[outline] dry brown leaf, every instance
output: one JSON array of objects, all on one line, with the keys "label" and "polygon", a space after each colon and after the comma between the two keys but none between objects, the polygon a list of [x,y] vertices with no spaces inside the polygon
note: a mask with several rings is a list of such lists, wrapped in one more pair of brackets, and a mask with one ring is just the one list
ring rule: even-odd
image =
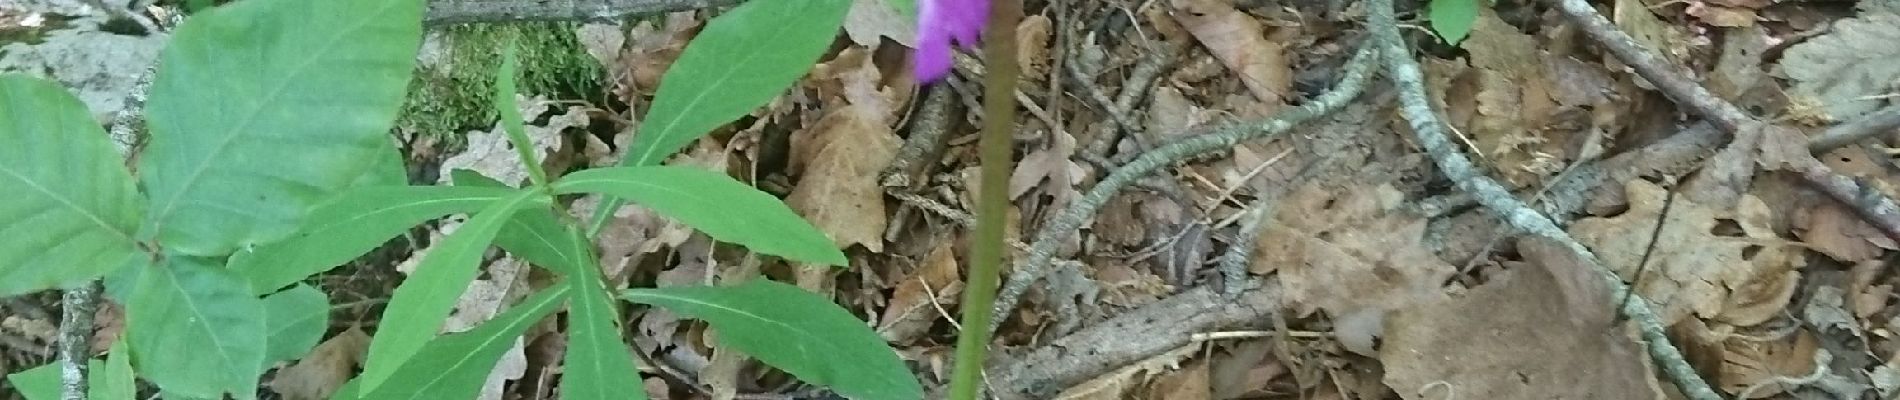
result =
[{"label": "dry brown leaf", "polygon": [[[1731,336],[1724,343],[1723,367],[1715,382],[1724,391],[1732,395],[1738,395],[1749,386],[1780,377],[1794,377],[1807,376],[1815,369],[1814,356],[1819,349],[1819,344],[1815,336],[1805,330],[1798,330],[1794,334],[1775,340],[1763,340],[1747,337]],[[1750,399],[1771,397],[1782,392],[1785,387],[1781,385],[1769,385],[1754,391]]]},{"label": "dry brown leaf", "polygon": [[1287,364],[1273,355],[1275,344],[1268,340],[1250,340],[1227,345],[1225,351],[1215,353],[1211,362],[1209,378],[1213,398],[1221,399],[1254,398],[1267,391],[1274,380],[1288,374]]},{"label": "dry brown leaf", "polygon": [[1386,339],[1378,357],[1385,365],[1384,382],[1404,399],[1661,399],[1662,395],[1641,346],[1604,323],[1582,326],[1568,316],[1572,308],[1559,293],[1559,285],[1545,268],[1515,268],[1458,298],[1425,303],[1394,313],[1387,324]]},{"label": "dry brown leaf", "polygon": [[1018,199],[1032,189],[1039,187],[1043,189],[1043,193],[1053,198],[1053,204],[1069,204],[1079,193],[1075,188],[1081,184],[1086,172],[1085,168],[1072,160],[1077,148],[1077,141],[1072,135],[1059,131],[1051,134],[1055,139],[1050,146],[1032,152],[1022,158],[1009,180],[1009,198]]},{"label": "dry brown leaf", "polygon": [[631,29],[627,37],[627,44],[620,57],[621,63],[608,68],[611,76],[617,77],[614,93],[629,104],[634,104],[641,98],[655,94],[664,73],[679,56],[702,22],[691,10],[668,14],[662,23],[656,24],[650,21],[642,22]]},{"label": "dry brown leaf", "polygon": [[1758,17],[1755,11],[1750,9],[1723,6],[1712,4],[1692,2],[1684,12],[1711,26],[1722,27],[1743,27],[1754,26]]},{"label": "dry brown leaf", "polygon": [[[510,185],[523,185],[528,179],[528,172],[522,165],[519,155],[498,122],[491,130],[471,132],[465,136],[468,141],[466,150],[443,161],[440,166],[439,183],[448,184],[452,175],[448,172],[456,169],[468,169]],[[542,160],[547,171],[559,171],[565,169],[551,163],[566,156],[554,156],[573,146],[567,144],[562,131],[571,128],[586,128],[591,120],[583,107],[570,107],[565,110],[547,108],[556,104],[544,97],[529,98],[518,94],[516,100],[517,107],[528,121],[536,120],[544,111],[560,113],[548,119],[547,125],[527,124],[525,132],[534,146],[533,153],[537,160]]]},{"label": "dry brown leaf", "polygon": [[877,181],[879,172],[890,162],[901,142],[888,125],[883,124],[878,116],[863,108],[854,105],[832,111],[808,132],[825,144],[807,162],[807,167],[786,201],[791,208],[810,221],[840,246],[861,245],[874,253],[883,251],[883,235],[887,222],[883,192]]},{"label": "dry brown leaf", "polygon": [[1666,195],[1664,189],[1645,180],[1631,180],[1624,185],[1631,209],[1619,216],[1586,218],[1571,225],[1570,233],[1600,256],[1602,262],[1627,280],[1637,279],[1640,294],[1659,306],[1656,313],[1665,326],[1692,315],[1746,327],[1768,320],[1788,304],[1796,281],[1800,250],[1778,237],[1767,223],[1768,207],[1752,195],[1744,197],[1735,209],[1718,209],[1699,204],[1682,195],[1675,199],[1643,277],[1631,277],[1649,244]]},{"label": "dry brown leaf", "polygon": [[842,26],[847,36],[858,46],[871,46],[877,44],[881,37],[888,37],[900,44],[907,46],[915,46],[915,33],[914,24],[909,20],[902,17],[891,1],[881,0],[854,0]]},{"label": "dry brown leaf", "polygon": [[1190,360],[1181,369],[1162,374],[1154,379],[1149,388],[1148,399],[1155,400],[1207,400],[1212,399],[1212,393],[1209,374],[1209,363],[1204,360]]},{"label": "dry brown leaf", "polygon": [[1321,309],[1337,315],[1366,310],[1394,310],[1423,300],[1443,297],[1440,286],[1455,270],[1422,244],[1426,220],[1392,211],[1403,199],[1403,195],[1388,185],[1365,188],[1349,193],[1330,192],[1319,183],[1300,187],[1275,207],[1276,219],[1263,232],[1258,242],[1264,259],[1256,258],[1252,264],[1257,274],[1268,268],[1277,268],[1284,290],[1282,301],[1302,315]]},{"label": "dry brown leaf", "polygon": [[[1870,225],[1853,210],[1838,202],[1829,200],[1813,206],[1795,210],[1793,234],[1815,250],[1838,261],[1851,263],[1878,257],[1886,250],[1900,249],[1900,244]],[[1831,169],[1845,176],[1857,178],[1890,194],[1882,184],[1893,180],[1896,176],[1890,173],[1865,150],[1859,146],[1850,146],[1830,151],[1820,156],[1819,160]]]},{"label": "dry brown leaf", "polygon": [[957,303],[962,286],[952,240],[940,240],[938,245],[894,289],[877,329],[886,340],[893,343],[910,343],[923,335],[948,310]]},{"label": "dry brown leaf", "polygon": [[1017,47],[1019,68],[1022,77],[1034,80],[1040,80],[1048,76],[1051,63],[1049,43],[1052,36],[1052,21],[1046,16],[1038,14],[1025,16],[1018,25],[1016,35],[1018,42]]},{"label": "dry brown leaf", "polygon": [[1282,44],[1267,39],[1259,22],[1237,9],[1231,1],[1211,0],[1169,0],[1175,11],[1174,18],[1228,68],[1237,73],[1249,91],[1271,111],[1284,104],[1284,95],[1291,91],[1292,73]]},{"label": "dry brown leaf", "polygon": [[1446,98],[1447,102],[1472,101],[1475,112],[1463,130],[1506,180],[1515,185],[1526,186],[1563,168],[1564,138],[1545,137],[1549,132],[1542,129],[1559,108],[1552,98],[1553,83],[1546,75],[1545,58],[1534,37],[1523,33],[1486,8],[1481,8],[1480,14],[1472,26],[1471,38],[1461,45],[1470,52],[1469,82],[1475,92],[1469,100]]},{"label": "dry brown leaf", "polygon": [[[1677,65],[1689,55],[1688,45],[1694,41],[1689,35],[1681,31],[1673,24],[1663,20],[1655,14],[1645,0],[1615,0],[1611,17],[1614,24],[1632,37],[1637,42],[1652,51],[1660,51],[1665,59]],[[1612,65],[1625,65],[1608,54],[1604,54],[1606,62]],[[1645,88],[1652,88],[1645,82]]]},{"label": "dry brown leaf", "polygon": [[1115,400],[1127,398],[1129,393],[1143,379],[1177,368],[1181,362],[1197,353],[1200,346],[1192,343],[1128,365],[1063,390],[1053,399],[1058,400]]},{"label": "dry brown leaf", "polygon": [[288,400],[327,400],[351,378],[354,369],[366,356],[371,337],[357,328],[352,328],[317,345],[309,354],[299,361],[276,372],[267,386]]}]

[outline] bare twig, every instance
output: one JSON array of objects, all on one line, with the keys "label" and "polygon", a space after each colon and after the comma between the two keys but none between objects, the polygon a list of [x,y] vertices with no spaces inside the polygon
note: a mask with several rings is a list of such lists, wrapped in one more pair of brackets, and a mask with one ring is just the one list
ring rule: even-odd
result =
[{"label": "bare twig", "polygon": [[[1788,128],[1775,126],[1746,114],[1739,108],[1713,94],[1676,71],[1658,56],[1637,44],[1626,34],[1617,29],[1584,0],[1549,0],[1570,21],[1582,27],[1584,32],[1600,43],[1621,61],[1634,67],[1639,74],[1653,83],[1676,103],[1687,106],[1733,136],[1733,140],[1713,162],[1721,164],[1703,170],[1718,175],[1705,177],[1739,190],[1754,171],[1754,166],[1741,164],[1751,163],[1765,140],[1782,140],[1791,133]],[[1870,223],[1891,238],[1900,239],[1900,206],[1880,192],[1863,187],[1852,180],[1839,175],[1807,154],[1777,154],[1782,163],[1824,193],[1852,208]]]},{"label": "bare twig", "polygon": [[[1283,133],[1300,124],[1338,109],[1361,94],[1379,52],[1369,46],[1360,50],[1347,65],[1343,77],[1333,90],[1319,96],[1310,103],[1284,112],[1264,121],[1227,124],[1208,129],[1207,133],[1189,136],[1146,152],[1106,176],[1086,194],[1069,204],[1038,231],[1025,260],[1018,264],[997,296],[996,315],[1007,315],[1014,310],[1021,297],[1034,283],[1042,278],[1055,255],[1056,246],[1070,235],[1077,233],[1096,211],[1123,188],[1157,170],[1180,160],[1207,152],[1230,148],[1240,143]],[[1004,318],[996,318],[989,328],[993,333]]]},{"label": "bare twig", "polygon": [[[1020,356],[999,358],[985,368],[991,378],[992,395],[1001,399],[1051,399],[1058,391],[1124,366],[1196,342],[1196,334],[1223,329],[1263,329],[1279,307],[1279,286],[1270,281],[1250,287],[1231,300],[1206,284],[1145,305],[1058,339]],[[1090,351],[1074,351],[1081,347]]]},{"label": "bare twig", "polygon": [[67,290],[63,293],[61,301],[63,313],[58,335],[58,352],[62,383],[62,400],[87,400],[89,391],[88,367],[91,356],[91,341],[99,294],[98,281],[88,282],[77,288]]},{"label": "bare twig", "polygon": [[1884,134],[1891,134],[1900,128],[1900,106],[1893,106],[1862,116],[1858,119],[1837,125],[1827,130],[1822,134],[1813,138],[1809,143],[1809,148],[1812,152],[1821,153]]},{"label": "bare twig", "polygon": [[[1613,298],[1625,296],[1631,289],[1609,269],[1604,267],[1593,254],[1563,231],[1550,219],[1532,209],[1490,178],[1481,175],[1444,132],[1427,96],[1421,69],[1406,47],[1400,34],[1392,0],[1375,0],[1368,6],[1374,47],[1382,49],[1387,74],[1398,88],[1402,114],[1417,138],[1420,146],[1425,148],[1441,171],[1461,189],[1475,195],[1479,202],[1516,230],[1551,239],[1559,243],[1604,279]],[[1620,305],[1623,312],[1636,322],[1653,360],[1687,397],[1699,400],[1718,400],[1722,399],[1695,371],[1668,340],[1664,328],[1646,301],[1639,300]]]}]

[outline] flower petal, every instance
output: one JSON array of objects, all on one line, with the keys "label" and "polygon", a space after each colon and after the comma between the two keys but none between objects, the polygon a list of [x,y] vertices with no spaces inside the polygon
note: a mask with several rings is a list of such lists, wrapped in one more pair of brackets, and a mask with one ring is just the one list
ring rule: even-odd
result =
[{"label": "flower petal", "polygon": [[919,81],[930,82],[940,79],[951,70],[953,56],[953,45],[967,49],[974,49],[980,38],[988,17],[988,0],[920,0],[918,6],[918,43],[915,56],[914,73]]}]

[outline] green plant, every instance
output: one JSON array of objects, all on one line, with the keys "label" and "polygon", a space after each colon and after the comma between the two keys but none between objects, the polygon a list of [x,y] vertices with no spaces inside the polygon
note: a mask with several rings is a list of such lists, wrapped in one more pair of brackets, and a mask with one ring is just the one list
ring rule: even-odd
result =
[{"label": "green plant", "polygon": [[1485,0],[1430,0],[1428,4],[1429,21],[1432,30],[1448,44],[1458,46],[1469,34],[1472,26],[1479,14],[1480,7],[1484,7]]},{"label": "green plant", "polygon": [[[832,241],[772,196],[714,171],[657,165],[660,157],[763,104],[803,74],[836,36],[849,0],[749,1],[708,23],[665,79],[648,120],[629,166],[578,171],[558,178],[538,168],[514,105],[516,57],[510,45],[496,74],[494,106],[531,179],[520,188],[458,170],[454,186],[403,186],[399,157],[387,137],[409,81],[421,34],[422,0],[247,0],[204,10],[180,25],[160,63],[146,112],[152,135],[134,180],[79,101],[52,83],[19,75],[0,75],[0,155],[0,185],[19,192],[0,201],[0,268],[0,297],[105,279],[108,296],[126,306],[127,332],[90,376],[95,399],[132,399],[134,376],[153,383],[170,398],[253,398],[260,374],[277,362],[297,359],[310,350],[328,325],[328,300],[321,291],[299,282],[358,257],[417,224],[454,214],[470,214],[469,221],[435,245],[391,297],[369,349],[364,371],[338,392],[336,399],[469,399],[516,336],[565,304],[569,313],[569,343],[562,389],[564,399],[644,398],[633,360],[621,337],[617,299],[664,308],[709,323],[727,345],[806,381],[854,398],[920,398],[922,388],[888,346],[858,318],[821,296],[759,278],[739,286],[639,288],[613,294],[604,283],[586,231],[563,211],[557,196],[591,193],[628,199],[722,240],[793,261],[840,266],[847,260]],[[456,299],[475,277],[482,252],[491,244],[563,278],[562,283],[537,293],[468,331],[437,335]],[[9,376],[31,399],[47,398],[58,377],[51,365]]]}]

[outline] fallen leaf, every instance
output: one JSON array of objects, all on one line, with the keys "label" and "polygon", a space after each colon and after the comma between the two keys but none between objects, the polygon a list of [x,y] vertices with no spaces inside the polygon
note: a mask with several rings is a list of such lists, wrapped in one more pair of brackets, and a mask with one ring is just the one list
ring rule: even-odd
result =
[{"label": "fallen leaf", "polygon": [[1190,344],[1130,364],[1065,389],[1055,396],[1053,400],[1111,400],[1128,398],[1129,393],[1141,379],[1178,368],[1181,362],[1197,353],[1199,346]]},{"label": "fallen leaf", "polygon": [[1555,279],[1543,268],[1515,268],[1457,298],[1423,303],[1396,312],[1388,318],[1386,336],[1379,358],[1385,366],[1384,382],[1404,399],[1663,399],[1642,347],[1605,323],[1583,326],[1567,316],[1573,306],[1566,304]]},{"label": "fallen leaf", "polygon": [[915,46],[915,33],[914,24],[902,15],[889,0],[854,0],[845,18],[843,28],[847,36],[858,46],[871,46],[877,44],[881,37],[887,37],[904,46]]},{"label": "fallen leaf", "polygon": [[278,370],[267,385],[272,390],[283,396],[287,400],[327,400],[352,377],[354,368],[362,362],[367,353],[371,337],[357,328],[351,328],[315,346],[309,354],[294,364]]},{"label": "fallen leaf", "polygon": [[1754,10],[1703,3],[1692,3],[1684,12],[1711,26],[1722,27],[1743,27],[1754,26],[1757,19],[1759,18]]},{"label": "fallen leaf", "polygon": [[1282,301],[1302,316],[1321,309],[1338,316],[1366,309],[1391,310],[1404,308],[1418,302],[1443,296],[1440,285],[1456,271],[1422,244],[1426,220],[1394,211],[1404,196],[1386,184],[1349,192],[1329,192],[1330,184],[1308,184],[1287,195],[1275,208],[1276,217],[1262,233],[1257,245],[1264,249],[1255,254],[1268,256],[1252,263],[1255,273],[1262,273],[1262,268],[1277,268],[1283,287]]},{"label": "fallen leaf", "polygon": [[1031,152],[1022,158],[1014,170],[1009,180],[1009,198],[1019,199],[1033,189],[1041,188],[1043,194],[1052,198],[1052,204],[1070,204],[1081,193],[1075,188],[1082,183],[1086,170],[1082,165],[1072,160],[1077,150],[1077,141],[1072,135],[1060,131],[1052,133],[1054,140],[1049,146]]},{"label": "fallen leaf", "polygon": [[1205,400],[1212,399],[1212,393],[1209,374],[1209,363],[1203,360],[1192,360],[1179,370],[1162,374],[1152,382],[1147,398],[1154,400]]},{"label": "fallen leaf", "polygon": [[910,343],[925,334],[934,323],[943,317],[939,305],[945,310],[953,310],[959,299],[962,283],[951,240],[940,240],[938,245],[899,283],[893,292],[876,330],[888,341],[894,343]]},{"label": "fallen leaf", "polygon": [[1692,315],[1742,326],[1756,325],[1775,316],[1790,301],[1801,251],[1778,237],[1766,222],[1770,209],[1754,196],[1744,196],[1735,209],[1718,209],[1699,204],[1682,195],[1675,199],[1650,259],[1643,276],[1635,277],[1639,261],[1649,246],[1667,192],[1661,187],[1643,180],[1631,180],[1624,185],[1631,209],[1618,216],[1585,218],[1571,225],[1569,232],[1596,253],[1602,262],[1627,280],[1635,280],[1639,293],[1657,306],[1657,315],[1665,326]]},{"label": "fallen leaf", "polygon": [[1791,90],[1797,95],[1817,99],[1824,105],[1828,116],[1837,121],[1855,118],[1889,104],[1900,80],[1900,47],[1893,44],[1900,41],[1900,15],[1873,13],[1836,21],[1829,32],[1788,48],[1780,59],[1779,70],[1794,83]]},{"label": "fallen leaf", "polygon": [[[1461,46],[1470,52],[1469,81],[1475,91],[1468,100],[1446,98],[1446,102],[1471,101],[1474,112],[1464,130],[1479,149],[1509,183],[1522,187],[1535,183],[1542,177],[1556,173],[1565,166],[1560,158],[1565,152],[1563,138],[1546,136],[1551,132],[1543,129],[1559,109],[1552,97],[1553,82],[1546,76],[1545,57],[1534,38],[1502,20],[1492,10],[1481,9],[1470,36]],[[1587,83],[1607,85],[1607,80]]]},{"label": "fallen leaf", "polygon": [[1255,97],[1271,110],[1285,103],[1284,94],[1291,92],[1292,72],[1282,44],[1267,40],[1260,23],[1236,8],[1231,1],[1209,0],[1169,0],[1175,11],[1174,18],[1228,68],[1238,74],[1243,83]]},{"label": "fallen leaf", "polygon": [[1019,70],[1020,76],[1030,79],[1039,80],[1048,76],[1051,63],[1049,42],[1052,36],[1052,21],[1046,16],[1037,14],[1025,16],[1018,25],[1016,34]]},{"label": "fallen leaf", "polygon": [[[1730,336],[1724,343],[1723,368],[1714,381],[1722,390],[1732,395],[1738,395],[1749,386],[1781,377],[1796,377],[1807,376],[1815,369],[1814,356],[1819,349],[1817,339],[1810,333],[1804,330],[1798,330],[1792,334],[1785,337],[1772,340],[1740,336]],[[1754,391],[1749,399],[1768,398],[1783,392],[1788,387],[1781,385],[1769,385]]]},{"label": "fallen leaf", "polygon": [[887,220],[882,188],[877,182],[879,172],[890,163],[901,143],[889,126],[880,122],[882,118],[861,107],[849,106],[830,112],[805,134],[816,136],[822,147],[806,161],[807,166],[786,201],[789,206],[825,233],[839,246],[860,245],[874,253],[883,252],[883,236]]},{"label": "fallen leaf", "polygon": [[[510,185],[524,185],[528,180],[528,172],[499,122],[491,130],[470,132],[466,135],[467,145],[465,150],[441,162],[438,183],[447,184],[450,179],[449,171],[456,169],[469,169]],[[569,128],[585,128],[590,120],[582,107],[572,107],[549,119],[546,125],[527,124],[524,130],[534,147],[533,152],[537,160],[542,160],[545,168],[549,166],[550,157],[568,147],[561,132]],[[516,103],[527,121],[535,121],[553,102],[541,97],[530,98],[517,94]],[[547,171],[560,171],[560,168],[548,168]]]}]

